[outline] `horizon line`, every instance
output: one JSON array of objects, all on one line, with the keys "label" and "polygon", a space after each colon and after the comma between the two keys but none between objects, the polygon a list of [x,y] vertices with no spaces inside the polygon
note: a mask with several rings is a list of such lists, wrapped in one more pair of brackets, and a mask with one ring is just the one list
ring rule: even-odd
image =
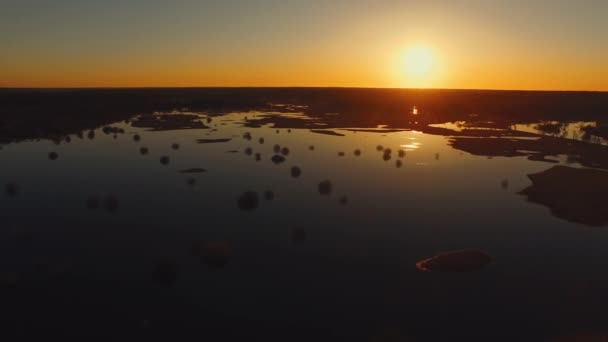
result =
[{"label": "horizon line", "polygon": [[557,89],[510,89],[488,88],[426,88],[404,87],[374,87],[352,86],[127,86],[123,87],[101,86],[85,86],[83,87],[0,87],[0,90],[114,90],[147,89],[346,89],[379,90],[410,90],[433,91],[501,91],[524,92],[579,92],[606,93],[608,90],[579,90]]}]

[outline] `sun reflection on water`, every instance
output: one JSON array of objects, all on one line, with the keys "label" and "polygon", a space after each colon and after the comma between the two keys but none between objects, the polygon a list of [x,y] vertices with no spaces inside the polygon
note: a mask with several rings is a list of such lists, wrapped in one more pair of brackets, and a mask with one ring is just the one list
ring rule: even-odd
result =
[{"label": "sun reflection on water", "polygon": [[419,142],[412,142],[412,143],[400,145],[400,147],[405,148],[406,151],[413,151],[419,148],[422,144]]}]

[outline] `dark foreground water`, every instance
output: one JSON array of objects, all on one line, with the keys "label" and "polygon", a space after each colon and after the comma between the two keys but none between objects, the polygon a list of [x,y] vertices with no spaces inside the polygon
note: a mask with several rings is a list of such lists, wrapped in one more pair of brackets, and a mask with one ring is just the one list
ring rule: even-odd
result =
[{"label": "dark foreground water", "polygon": [[[127,90],[0,90],[0,305],[2,332],[9,340],[75,337],[81,340],[246,341],[448,341],[461,340],[602,341],[608,330],[608,93],[556,93],[334,89],[131,89]],[[450,268],[439,265],[424,272],[415,263],[440,253],[471,249],[490,258]]]}]

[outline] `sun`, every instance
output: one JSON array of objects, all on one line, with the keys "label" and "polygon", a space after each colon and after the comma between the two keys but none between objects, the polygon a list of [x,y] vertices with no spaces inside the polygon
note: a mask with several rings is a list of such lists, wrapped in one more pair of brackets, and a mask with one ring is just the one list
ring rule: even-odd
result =
[{"label": "sun", "polygon": [[435,63],[433,53],[429,48],[420,46],[411,48],[405,52],[404,59],[404,64],[406,76],[409,78],[413,78],[414,80],[419,81],[428,76],[432,73]]},{"label": "sun", "polygon": [[410,43],[399,49],[395,49],[391,58],[391,62],[387,64],[386,72],[389,74],[396,87],[415,88],[428,88],[440,86],[446,79],[449,76],[446,61],[442,56],[442,52],[439,47],[430,42],[415,44]]}]

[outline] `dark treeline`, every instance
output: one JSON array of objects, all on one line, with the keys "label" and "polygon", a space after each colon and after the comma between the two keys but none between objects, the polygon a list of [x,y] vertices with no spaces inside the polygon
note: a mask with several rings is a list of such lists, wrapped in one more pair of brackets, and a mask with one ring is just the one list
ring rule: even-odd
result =
[{"label": "dark treeline", "polygon": [[[608,92],[544,92],[512,91],[379,89],[345,88],[148,88],[134,89],[0,89],[0,142],[39,138],[51,138],[94,128],[141,114],[185,109],[215,115],[236,111],[284,111],[301,112],[322,122],[329,127],[373,127],[382,124],[394,127],[409,127],[411,119],[408,115],[416,105],[420,114],[416,120],[422,123],[433,123],[468,119],[519,122],[533,122],[541,120],[592,120],[606,122],[608,118]],[[290,119],[274,123],[279,127],[297,127],[302,124]]]}]

